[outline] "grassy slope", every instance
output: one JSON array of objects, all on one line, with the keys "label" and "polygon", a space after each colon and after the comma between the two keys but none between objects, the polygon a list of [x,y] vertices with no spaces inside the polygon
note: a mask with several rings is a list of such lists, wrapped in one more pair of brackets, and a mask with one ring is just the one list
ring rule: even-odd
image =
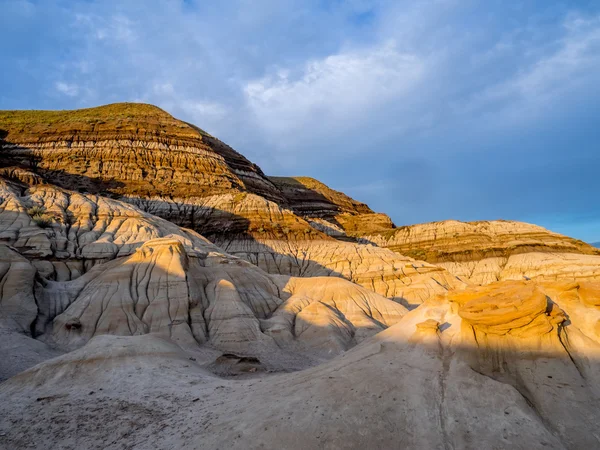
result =
[{"label": "grassy slope", "polygon": [[178,137],[189,138],[200,138],[209,134],[197,127],[189,125],[176,119],[166,112],[156,106],[140,103],[117,103],[97,107],[74,110],[53,111],[39,110],[24,110],[0,111],[0,130],[4,130],[0,136],[9,141],[19,142],[42,139],[47,136],[65,133],[88,132],[94,133],[115,131],[124,132],[146,132],[156,134],[175,133]]}]

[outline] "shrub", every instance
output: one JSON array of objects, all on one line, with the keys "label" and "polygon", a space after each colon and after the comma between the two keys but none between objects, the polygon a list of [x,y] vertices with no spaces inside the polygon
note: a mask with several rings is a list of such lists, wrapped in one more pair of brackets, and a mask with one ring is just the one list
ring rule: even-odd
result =
[{"label": "shrub", "polygon": [[31,217],[44,215],[46,213],[46,209],[42,206],[36,205],[27,210],[27,212]]},{"label": "shrub", "polygon": [[38,227],[43,228],[49,228],[52,224],[52,219],[46,216],[42,215],[34,215],[32,218],[34,222]]},{"label": "shrub", "polygon": [[38,227],[43,228],[48,228],[53,224],[53,220],[51,216],[47,215],[46,210],[43,206],[35,205],[26,212],[31,216],[33,221]]}]

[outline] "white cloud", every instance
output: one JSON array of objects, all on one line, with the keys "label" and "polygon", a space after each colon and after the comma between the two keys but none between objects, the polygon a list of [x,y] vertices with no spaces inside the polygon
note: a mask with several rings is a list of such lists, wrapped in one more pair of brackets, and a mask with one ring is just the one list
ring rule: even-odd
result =
[{"label": "white cloud", "polygon": [[175,94],[175,90],[172,83],[168,82],[165,82],[161,83],[156,83],[154,84],[152,89],[154,94],[161,95],[169,96],[173,96]]},{"label": "white cloud", "polygon": [[116,15],[109,18],[110,19],[95,18],[95,38],[101,41],[108,40],[122,44],[133,44],[137,39],[137,35],[134,29],[136,24],[126,16]]},{"label": "white cloud", "polygon": [[186,111],[191,115],[202,118],[220,118],[224,117],[227,113],[227,108],[223,105],[219,103],[207,101],[208,102],[198,101],[183,101],[181,105],[180,105],[182,109]]},{"label": "white cloud", "polygon": [[79,91],[79,87],[75,84],[68,83],[60,81],[55,83],[55,87],[58,92],[65,95],[70,97],[74,97],[78,95]]},{"label": "white cloud", "polygon": [[367,115],[372,108],[396,100],[403,95],[409,93],[421,79],[425,70],[425,63],[415,55],[398,51],[394,43],[390,42],[376,47],[353,51],[348,51],[309,61],[299,68],[278,68],[270,75],[246,83],[244,91],[248,107],[255,117],[258,124],[270,132],[283,133],[301,129],[307,126],[316,127],[320,125],[331,126],[342,125],[343,121]]},{"label": "white cloud", "polygon": [[162,81],[160,82],[155,82],[150,90],[141,97],[139,101],[154,103],[158,104],[168,111],[181,117],[187,117],[199,126],[206,128],[214,132],[214,129],[209,127],[218,127],[219,122],[228,114],[229,108],[222,103],[200,98],[188,94],[175,87],[173,82],[169,81]]},{"label": "white cloud", "polygon": [[[553,43],[554,50],[540,55],[529,64],[519,70],[512,76],[496,84],[492,84],[482,91],[474,94],[469,102],[458,108],[457,113],[466,114],[474,114],[479,111],[487,111],[487,116],[495,114],[505,122],[499,121],[499,125],[511,125],[515,120],[534,119],[546,113],[549,105],[564,98],[565,94],[580,86],[582,81],[592,81],[600,76],[600,17],[571,16],[563,24],[565,34]],[[535,48],[523,48],[534,54]]]},{"label": "white cloud", "polygon": [[577,17],[567,21],[564,26],[568,31],[567,35],[560,41],[561,45],[558,51],[540,60],[529,71],[516,78],[512,84],[523,96],[530,97],[550,94],[555,90],[560,89],[563,82],[573,83],[582,74],[588,74],[590,69],[597,69],[600,65],[600,18],[588,19]]}]

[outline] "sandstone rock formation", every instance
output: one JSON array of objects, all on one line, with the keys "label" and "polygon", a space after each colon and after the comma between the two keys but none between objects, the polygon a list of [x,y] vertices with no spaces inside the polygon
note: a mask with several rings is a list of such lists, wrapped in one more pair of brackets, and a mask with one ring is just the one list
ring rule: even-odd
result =
[{"label": "sandstone rock formation", "polygon": [[26,190],[21,186],[0,178],[0,242],[10,246],[30,260],[44,278],[62,281],[77,278],[98,263],[131,254],[146,241],[172,234],[180,236],[192,252],[215,251],[216,247],[203,237],[190,230],[185,230],[167,221],[143,212],[126,203],[91,194],[82,194],[47,185],[38,185]]},{"label": "sandstone rock formation", "polygon": [[73,111],[0,111],[0,127],[3,131],[3,167],[28,167],[48,181],[65,188],[85,190],[92,193],[109,192],[115,195],[128,195],[147,198],[157,195],[172,197],[194,197],[226,192],[232,190],[251,191],[270,199],[280,199],[280,194],[256,166],[228,146],[194,126],[178,120],[156,106],[134,103],[123,103]]},{"label": "sandstone rock formation", "polygon": [[598,250],[583,242],[547,230],[538,226],[514,221],[487,221],[466,223],[457,221],[446,221],[401,227],[392,230],[363,235],[363,239],[378,246],[388,248],[404,255],[408,255],[443,267],[464,281],[479,284],[485,284],[499,280],[520,280],[540,277],[550,279],[581,279],[598,278],[598,265],[600,261]]},{"label": "sandstone rock formation", "polygon": [[[348,234],[363,234],[395,228],[388,215],[373,212],[366,204],[357,201],[338,191],[332,189],[315,179],[308,177],[268,177],[280,189],[282,194],[290,207],[295,213],[312,222],[314,221],[322,226],[325,233],[337,236]],[[344,231],[340,234],[340,229]]]},{"label": "sandstone rock formation", "polygon": [[[58,262],[39,261],[38,266],[64,280],[80,275],[96,261],[129,254],[133,243],[178,232],[161,222],[160,231],[140,225],[138,220],[127,220],[124,225],[132,229],[115,241],[113,228],[95,229],[94,212],[85,210],[89,197],[100,204],[100,210],[114,208],[113,203],[97,194],[115,196],[153,215],[196,230],[231,253],[251,261],[270,273],[299,276],[341,276],[406,305],[417,304],[432,294],[459,286],[460,282],[443,270],[387,251],[337,241],[328,235],[331,227],[340,227],[339,238],[367,223],[378,229],[394,226],[386,215],[375,215],[368,207],[312,179],[267,179],[258,168],[231,149],[198,129],[175,119],[163,111],[150,105],[118,104],[70,112],[3,112],[0,121],[7,134],[2,145],[4,175],[14,180],[12,190],[5,181],[7,222],[10,244],[29,248],[40,258],[56,257],[68,259],[76,255],[79,261]],[[30,223],[28,230],[11,220],[15,214],[23,221],[29,221],[25,213],[36,206],[65,225],[56,237]],[[83,246],[69,237],[71,221],[87,220],[84,230],[76,223],[76,232],[93,231],[84,235]],[[82,193],[62,194],[43,183],[51,183]],[[17,199],[25,187],[25,200]],[[113,226],[122,227],[120,219]]]},{"label": "sandstone rock formation", "polygon": [[[42,342],[59,351],[70,351],[80,347],[98,334],[129,335],[151,334],[166,337],[192,352],[208,350],[211,356],[227,353],[260,358],[265,368],[276,370],[305,367],[344,351],[399,320],[406,310],[399,304],[343,279],[307,279],[305,284],[292,277],[273,277],[251,263],[227,254],[198,234],[146,213],[127,203],[91,194],[83,194],[44,184],[28,188],[2,179],[0,183],[3,208],[0,212],[0,231],[4,244],[0,246],[0,271],[3,289],[0,301],[1,324],[13,340],[22,337],[43,347]],[[414,294],[426,299],[429,287],[414,284]]]},{"label": "sandstone rock formation", "polygon": [[[597,323],[600,310],[586,306],[600,287],[592,283],[560,283],[538,284],[530,281],[496,283],[428,300],[391,327],[334,360],[305,371],[271,377],[226,380],[213,377],[168,340],[151,335],[128,337],[97,336],[81,349],[28,370],[0,385],[0,401],[14,405],[0,418],[0,430],[13,447],[45,442],[66,446],[75,444],[89,448],[151,445],[157,448],[261,448],[276,445],[291,449],[328,447],[369,448],[596,448],[600,441],[595,429],[598,419],[598,354],[600,337],[575,311],[585,307]],[[88,419],[100,420],[103,426],[93,426]],[[133,420],[133,428],[122,423]],[[565,325],[567,314],[572,322]]]},{"label": "sandstone rock formation", "polygon": [[600,436],[595,430],[600,417],[600,250],[534,225],[505,221],[465,223],[453,221],[396,228],[389,218],[311,178],[266,177],[258,167],[212,136],[149,105],[119,104],[70,112],[24,111],[0,113],[0,448],[445,448],[597,448]]},{"label": "sandstone rock formation", "polygon": [[342,241],[322,240],[304,240],[288,241],[271,239],[267,240],[250,240],[246,239],[234,240],[227,238],[213,241],[230,254],[246,259],[269,273],[278,274],[289,274],[302,277],[329,276],[340,276],[400,303],[406,306],[414,306],[433,295],[463,286],[465,284],[440,267],[397,254],[389,250],[369,245],[361,245]]}]

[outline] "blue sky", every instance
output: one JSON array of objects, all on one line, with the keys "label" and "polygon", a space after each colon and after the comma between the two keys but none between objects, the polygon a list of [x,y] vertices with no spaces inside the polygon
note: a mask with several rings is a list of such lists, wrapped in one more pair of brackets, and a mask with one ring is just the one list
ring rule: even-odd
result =
[{"label": "blue sky", "polygon": [[369,204],[373,209],[388,213],[398,225],[446,219],[478,220],[503,218],[531,222],[589,241],[600,241],[600,145],[600,1],[502,1],[434,0],[430,1],[312,0],[233,0],[225,2],[189,0],[29,0],[0,0],[0,54],[2,58],[0,109],[69,109],[122,101],[142,101],[157,104],[179,118],[190,121],[216,135],[262,167],[268,175],[310,175]]}]

